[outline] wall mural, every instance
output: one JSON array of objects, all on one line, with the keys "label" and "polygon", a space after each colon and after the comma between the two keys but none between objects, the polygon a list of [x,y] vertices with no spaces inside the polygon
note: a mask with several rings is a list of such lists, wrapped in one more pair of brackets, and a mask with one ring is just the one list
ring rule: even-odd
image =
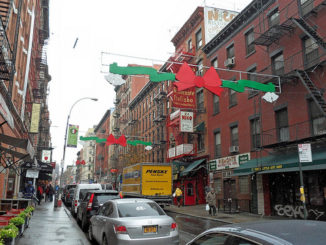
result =
[{"label": "wall mural", "polygon": [[[304,217],[304,213],[303,206],[299,206],[287,205],[278,204],[274,206],[275,211],[278,216],[283,216],[291,218],[299,218],[303,219]],[[325,212],[321,211],[320,212],[317,208],[315,209],[311,209],[307,207],[308,218],[311,219],[320,220],[324,220],[326,219]]]}]

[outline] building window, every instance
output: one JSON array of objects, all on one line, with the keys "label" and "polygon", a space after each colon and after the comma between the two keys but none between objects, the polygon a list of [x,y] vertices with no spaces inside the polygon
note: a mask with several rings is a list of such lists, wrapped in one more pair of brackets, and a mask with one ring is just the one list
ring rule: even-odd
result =
[{"label": "building window", "polygon": [[228,47],[227,50],[227,58],[231,58],[235,57],[235,52],[234,45],[232,45]]},{"label": "building window", "polygon": [[204,108],[204,92],[202,88],[201,90],[200,90],[196,93],[197,107],[198,110],[203,110]]},{"label": "building window", "polygon": [[239,146],[238,135],[238,126],[234,126],[230,128],[231,134],[231,146]]},{"label": "building window", "polygon": [[248,176],[239,176],[239,192],[242,194],[248,194],[249,192],[249,181]]},{"label": "building window", "polygon": [[[255,73],[256,73],[256,67],[252,68],[252,69],[248,71],[247,75],[247,79],[253,81],[257,81],[257,77]],[[259,93],[258,91],[253,89],[249,89],[248,96],[248,98],[252,98],[253,97]]]},{"label": "building window", "polygon": [[218,68],[218,61],[217,57],[215,58],[211,61],[211,66],[216,69]]},{"label": "building window", "polygon": [[269,27],[276,26],[274,25],[279,25],[280,21],[280,18],[278,8],[277,8],[272,12],[270,13],[268,17],[268,21]]},{"label": "building window", "polygon": [[193,53],[192,39],[189,39],[187,44],[187,48],[189,53]]},{"label": "building window", "polygon": [[318,45],[313,39],[306,37],[307,38],[303,39],[304,47],[305,60],[306,66],[310,67],[311,66],[317,62],[319,61],[318,46]]},{"label": "building window", "polygon": [[214,184],[213,182],[214,189],[216,192],[217,193],[221,193],[222,191],[222,182],[221,178],[216,178],[218,179],[214,179]]},{"label": "building window", "polygon": [[197,64],[197,70],[196,75],[198,76],[202,76],[203,74],[203,60],[199,60]]},{"label": "building window", "polygon": [[284,73],[284,59],[283,54],[282,52],[272,57],[272,64],[273,74],[276,75],[283,75]]},{"label": "building window", "polygon": [[221,157],[221,134],[220,132],[216,132],[215,134],[214,132],[215,144],[215,158]]},{"label": "building window", "polygon": [[254,37],[254,33],[253,29],[252,29],[247,32],[246,32],[245,36],[246,46],[246,54],[248,55],[255,51]]},{"label": "building window", "polygon": [[251,147],[252,149],[256,149],[260,147],[261,145],[260,128],[260,119],[258,116],[257,118],[250,120],[250,124],[251,138]]},{"label": "building window", "polygon": [[197,139],[198,151],[203,151],[205,146],[204,145],[204,135],[202,134],[198,134]]},{"label": "building window", "polygon": [[287,108],[286,108],[276,111],[276,120],[277,134],[279,142],[289,141],[289,132],[288,121],[288,117]]},{"label": "building window", "polygon": [[308,101],[310,115],[312,132],[314,136],[317,135],[326,134],[326,119],[316,104],[314,100],[312,100],[312,99]]},{"label": "building window", "polygon": [[229,107],[232,107],[238,104],[237,103],[236,91],[232,90],[234,89],[229,89]]},{"label": "building window", "polygon": [[213,97],[213,113],[214,115],[218,113],[219,113],[220,109],[219,98],[220,97],[214,94]]},{"label": "building window", "polygon": [[200,29],[196,34],[196,49],[197,49],[201,48],[202,44],[202,33]]}]

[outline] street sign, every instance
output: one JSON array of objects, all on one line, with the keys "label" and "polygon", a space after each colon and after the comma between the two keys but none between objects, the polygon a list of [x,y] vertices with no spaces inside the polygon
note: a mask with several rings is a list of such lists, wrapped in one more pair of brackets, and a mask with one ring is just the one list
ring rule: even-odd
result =
[{"label": "street sign", "polygon": [[29,178],[38,178],[39,174],[39,170],[34,170],[28,169],[26,173],[26,177]]},{"label": "street sign", "polygon": [[300,162],[312,162],[312,160],[311,145],[309,144],[298,144],[298,146],[299,158]]}]

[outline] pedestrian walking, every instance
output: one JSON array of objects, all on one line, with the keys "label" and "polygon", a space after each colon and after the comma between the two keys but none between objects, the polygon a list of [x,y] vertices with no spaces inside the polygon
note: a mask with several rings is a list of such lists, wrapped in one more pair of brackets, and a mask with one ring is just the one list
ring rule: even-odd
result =
[{"label": "pedestrian walking", "polygon": [[177,201],[177,204],[179,208],[181,206],[182,194],[183,194],[181,189],[178,187],[177,187],[173,195],[176,197]]},{"label": "pedestrian walking", "polygon": [[37,190],[37,194],[38,204],[39,206],[43,197],[43,189],[41,185],[39,183]]},{"label": "pedestrian walking", "polygon": [[50,202],[54,201],[53,200],[54,188],[53,189],[51,182],[47,187],[47,197]]},{"label": "pedestrian walking", "polygon": [[35,191],[34,187],[32,183],[32,181],[28,181],[27,185],[24,190],[23,192],[24,198],[26,198],[31,199]]},{"label": "pedestrian walking", "polygon": [[206,198],[206,202],[208,203],[209,207],[209,214],[213,216],[217,215],[216,214],[216,196],[215,192],[213,188],[212,189],[211,187],[210,192],[207,193]]}]

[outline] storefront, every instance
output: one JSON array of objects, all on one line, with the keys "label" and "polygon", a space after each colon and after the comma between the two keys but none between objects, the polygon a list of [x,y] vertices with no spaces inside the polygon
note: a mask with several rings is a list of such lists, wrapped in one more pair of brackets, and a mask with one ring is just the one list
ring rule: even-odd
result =
[{"label": "storefront", "polygon": [[[264,210],[264,215],[274,215],[300,219],[304,217],[303,205],[300,199],[300,185],[299,158],[297,152],[283,154],[277,154],[259,159],[254,159],[241,166],[234,171],[234,175],[241,176],[248,175],[261,178],[263,180],[258,184],[257,182],[257,189],[263,189],[263,197],[260,203]],[[312,162],[306,162],[302,163],[303,178],[305,190],[305,196],[308,219],[319,220],[326,220],[326,151],[320,150],[312,150]]]},{"label": "storefront", "polygon": [[[195,161],[187,163],[185,162],[181,162],[177,161],[173,162],[173,187],[174,191],[178,186],[182,190],[183,194],[183,205],[191,205],[204,204],[206,203],[205,196],[205,187],[207,183],[206,159],[200,159]],[[176,200],[174,200],[174,204],[176,204]]]}]

